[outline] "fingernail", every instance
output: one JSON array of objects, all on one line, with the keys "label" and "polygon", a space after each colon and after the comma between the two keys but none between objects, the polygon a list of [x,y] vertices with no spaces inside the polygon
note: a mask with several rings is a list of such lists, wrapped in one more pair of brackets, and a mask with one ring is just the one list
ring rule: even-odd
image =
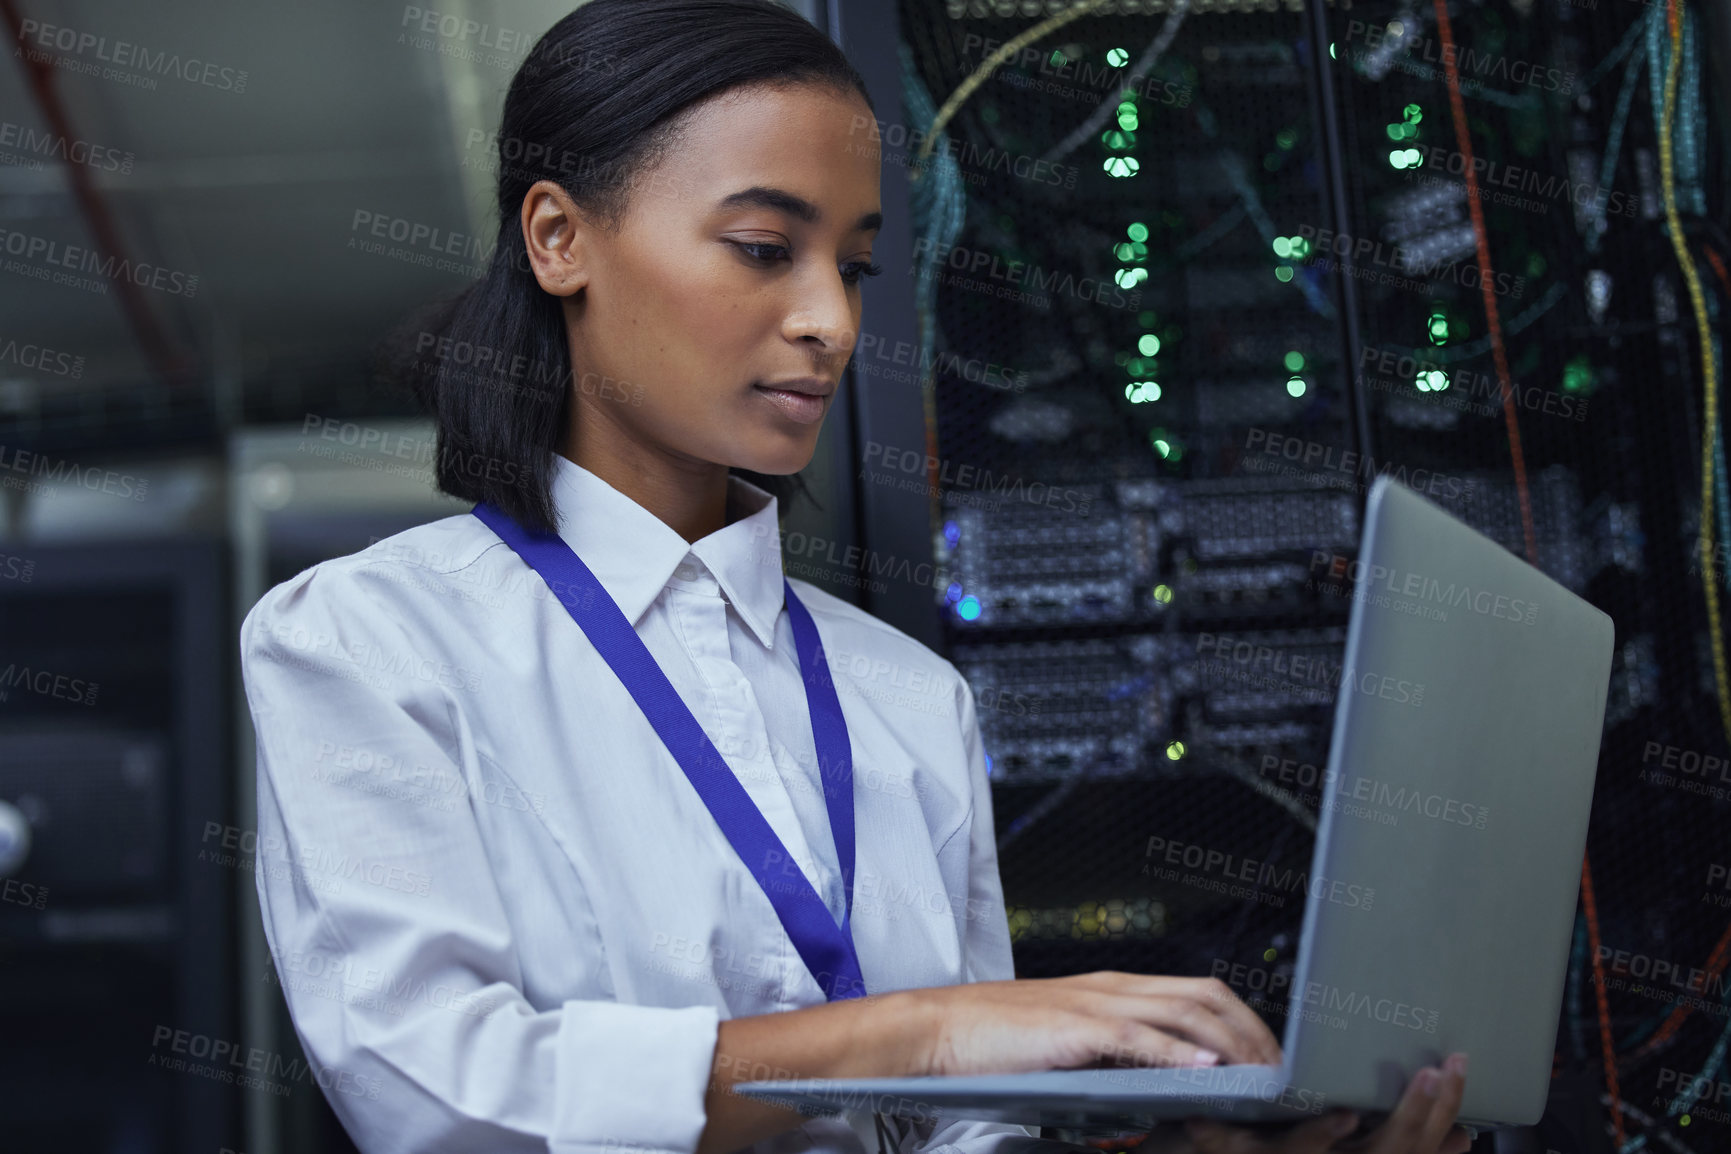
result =
[{"label": "fingernail", "polygon": [[1358,1121],[1356,1114],[1351,1112],[1337,1115],[1331,1120],[1330,1127],[1331,1132],[1337,1136],[1343,1136],[1349,1133],[1357,1127]]},{"label": "fingernail", "polygon": [[1212,1065],[1218,1062],[1220,1058],[1219,1054],[1213,1051],[1204,1049],[1198,1049],[1195,1053],[1195,1060],[1198,1065]]},{"label": "fingernail", "polygon": [[1419,1072],[1417,1078],[1421,1092],[1424,1096],[1432,1098],[1436,1097],[1439,1091],[1439,1083],[1440,1079],[1438,1071],[1434,1068],[1427,1067]]},{"label": "fingernail", "polygon": [[1467,1070],[1467,1055],[1463,1053],[1453,1053],[1448,1058],[1445,1064],[1450,1071],[1463,1078],[1465,1077]]}]

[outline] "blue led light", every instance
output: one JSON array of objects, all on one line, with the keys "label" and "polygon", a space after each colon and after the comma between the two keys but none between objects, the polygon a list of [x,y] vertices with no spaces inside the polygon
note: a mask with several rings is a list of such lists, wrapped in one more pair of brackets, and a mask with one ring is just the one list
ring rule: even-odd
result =
[{"label": "blue led light", "polygon": [[973,621],[981,615],[981,606],[978,598],[972,595],[961,598],[957,605],[958,615],[964,620]]},{"label": "blue led light", "polygon": [[993,772],[993,760],[989,754],[985,754],[985,761],[986,773],[989,778]]},{"label": "blue led light", "polygon": [[954,546],[959,539],[960,533],[959,526],[953,521],[949,521],[945,523],[943,532],[944,538],[950,545]]},{"label": "blue led light", "polygon": [[952,582],[948,587],[946,591],[946,599],[953,603],[960,599],[963,591],[961,584]]}]

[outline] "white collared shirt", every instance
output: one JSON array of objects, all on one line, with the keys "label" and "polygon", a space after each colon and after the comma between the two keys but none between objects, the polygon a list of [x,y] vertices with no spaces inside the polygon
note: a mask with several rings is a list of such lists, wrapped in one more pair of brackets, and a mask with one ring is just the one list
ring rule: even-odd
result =
[{"label": "white collared shirt", "polygon": [[[257,889],[277,974],[319,1084],[363,1152],[694,1151],[721,1019],[815,1006],[825,1001],[764,894],[625,687],[541,579],[479,519],[467,513],[419,526],[305,571],[267,592],[243,622],[241,663],[259,751]],[[947,660],[850,604],[796,579],[825,647],[852,745],[857,850],[852,932],[868,992],[1013,977],[984,756],[971,688]],[[751,514],[693,543],[588,470],[556,455],[553,492],[562,534],[613,598],[813,887],[839,920],[844,900],[783,586],[776,500],[734,478],[730,496]],[[938,1119],[904,1127],[904,1149],[1002,1154],[1034,1132],[1015,1126]],[[812,1150],[859,1154],[873,1127],[869,1115],[818,1119],[749,1148],[763,1154]]]}]

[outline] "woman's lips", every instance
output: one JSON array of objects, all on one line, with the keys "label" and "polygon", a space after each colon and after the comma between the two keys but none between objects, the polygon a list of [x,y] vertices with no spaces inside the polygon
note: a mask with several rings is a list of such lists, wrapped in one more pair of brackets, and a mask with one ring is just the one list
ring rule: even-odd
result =
[{"label": "woman's lips", "polygon": [[753,389],[766,398],[790,419],[802,424],[811,424],[821,420],[825,411],[825,398],[818,395],[768,387],[754,384]]}]

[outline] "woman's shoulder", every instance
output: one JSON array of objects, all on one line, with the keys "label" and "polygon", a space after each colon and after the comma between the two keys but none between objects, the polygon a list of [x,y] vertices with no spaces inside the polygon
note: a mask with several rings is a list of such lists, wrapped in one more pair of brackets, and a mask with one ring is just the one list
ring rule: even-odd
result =
[{"label": "woman's shoulder", "polygon": [[242,627],[243,651],[249,639],[262,640],[274,631],[342,627],[359,630],[402,628],[418,614],[408,611],[419,594],[461,603],[477,600],[471,577],[491,547],[504,547],[495,534],[471,514],[464,513],[424,523],[374,541],[362,549],[315,563],[269,589],[248,612]]},{"label": "woman's shoulder", "polygon": [[918,685],[929,693],[951,685],[963,686],[961,675],[951,662],[916,638],[854,605],[803,580],[791,577],[787,578],[823,633],[826,659],[835,671],[886,685]]}]

